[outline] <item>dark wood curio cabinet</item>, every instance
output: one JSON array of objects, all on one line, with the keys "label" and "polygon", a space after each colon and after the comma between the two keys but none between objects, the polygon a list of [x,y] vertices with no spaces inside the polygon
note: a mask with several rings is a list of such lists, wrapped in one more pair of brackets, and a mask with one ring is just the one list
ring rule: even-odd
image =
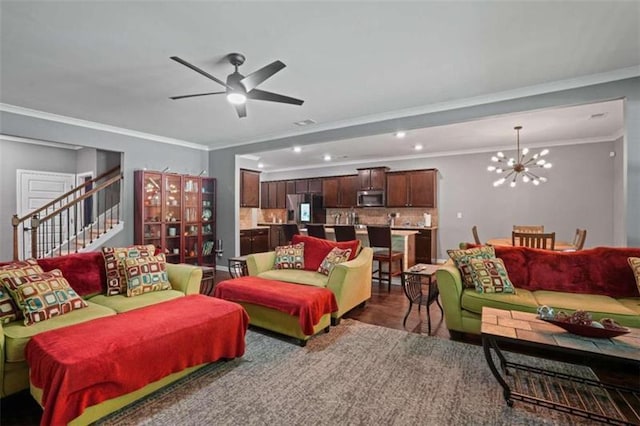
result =
[{"label": "dark wood curio cabinet", "polygon": [[134,196],[135,200],[134,213],[134,244],[153,244],[164,252],[169,263],[183,263],[215,267],[216,263],[215,247],[216,239],[216,182],[215,178],[146,171],[134,171]]}]

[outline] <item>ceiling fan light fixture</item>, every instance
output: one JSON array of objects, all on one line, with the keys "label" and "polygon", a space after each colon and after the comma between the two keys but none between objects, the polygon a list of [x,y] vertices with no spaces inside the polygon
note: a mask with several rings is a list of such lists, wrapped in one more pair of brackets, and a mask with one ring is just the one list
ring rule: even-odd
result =
[{"label": "ceiling fan light fixture", "polygon": [[232,92],[227,94],[227,100],[232,104],[236,105],[245,104],[247,99],[246,95],[236,92]]}]

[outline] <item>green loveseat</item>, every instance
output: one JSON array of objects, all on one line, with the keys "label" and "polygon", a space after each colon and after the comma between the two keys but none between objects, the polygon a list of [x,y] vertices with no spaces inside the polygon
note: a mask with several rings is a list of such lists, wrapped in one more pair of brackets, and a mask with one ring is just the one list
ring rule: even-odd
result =
[{"label": "green loveseat", "polygon": [[[167,264],[167,270],[172,289],[159,292],[153,292],[133,297],[127,297],[123,295],[105,296],[106,286],[106,276],[101,252],[90,252],[37,260],[41,267],[46,271],[59,268],[76,292],[86,300],[88,307],[29,326],[25,326],[22,320],[14,321],[4,324],[0,323],[0,397],[4,397],[29,388],[29,370],[25,358],[25,348],[31,337],[42,332],[117,314],[199,292],[202,275],[202,270],[196,266]],[[185,375],[196,368],[189,368],[146,386],[132,393],[91,407],[77,420],[81,423],[88,423],[130,403]],[[97,282],[88,283],[89,279]]]},{"label": "green loveseat", "polygon": [[480,334],[481,313],[484,306],[500,309],[535,313],[539,306],[544,305],[570,313],[580,309],[592,313],[594,319],[611,318],[624,326],[640,328],[640,293],[631,269],[627,262],[628,257],[640,257],[640,248],[618,248],[602,247],[574,252],[557,252],[519,247],[496,247],[496,257],[501,258],[516,289],[516,294],[479,293],[473,288],[465,288],[458,269],[450,259],[438,270],[436,274],[447,326],[453,337],[462,332]]},{"label": "green loveseat", "polygon": [[307,270],[273,269],[276,255],[274,251],[249,255],[247,259],[247,266],[249,275],[268,279],[327,288],[334,293],[339,310],[331,314],[331,322],[335,325],[345,313],[357,306],[365,303],[371,296],[371,282],[373,250],[368,247],[363,247],[355,258],[349,261],[336,265],[328,276],[322,274],[318,272]]}]

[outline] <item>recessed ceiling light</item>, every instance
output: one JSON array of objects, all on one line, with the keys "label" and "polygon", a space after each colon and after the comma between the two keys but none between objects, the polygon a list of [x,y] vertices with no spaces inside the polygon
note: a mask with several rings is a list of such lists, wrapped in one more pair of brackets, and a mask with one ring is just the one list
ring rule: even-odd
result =
[{"label": "recessed ceiling light", "polygon": [[257,165],[258,168],[263,168],[264,166],[265,165],[261,162],[260,161]]},{"label": "recessed ceiling light", "polygon": [[395,133],[395,136],[398,138],[404,138],[406,136],[406,132],[402,131],[399,131]]},{"label": "recessed ceiling light", "polygon": [[300,153],[302,150],[303,149],[299,146],[295,146],[294,145],[293,150],[296,153]]},{"label": "recessed ceiling light", "polygon": [[311,119],[305,119],[307,120],[303,120],[292,123],[298,126],[305,126],[316,123],[317,122]]},{"label": "recessed ceiling light", "polygon": [[331,159],[331,155],[327,154],[325,154],[323,158],[324,158],[325,161],[330,161]]},{"label": "recessed ceiling light", "polygon": [[416,144],[414,147],[415,150],[418,151],[422,150],[423,146],[420,144]]}]

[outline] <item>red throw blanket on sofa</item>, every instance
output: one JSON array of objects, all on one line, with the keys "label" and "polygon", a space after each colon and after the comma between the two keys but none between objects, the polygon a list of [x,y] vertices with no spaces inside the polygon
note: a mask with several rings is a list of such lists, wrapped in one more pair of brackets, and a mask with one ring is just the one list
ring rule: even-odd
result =
[{"label": "red throw blanket on sofa", "polygon": [[305,335],[314,335],[313,327],[320,321],[322,316],[338,310],[335,296],[329,289],[265,279],[257,277],[248,276],[224,281],[216,285],[213,297],[239,302],[250,303],[267,307],[298,317],[301,328]]},{"label": "red throw blanket on sofa", "polygon": [[30,369],[30,379],[34,386],[43,389],[42,402],[44,409],[41,425],[63,425],[82,414],[86,408],[112,398],[126,394],[169,375],[200,364],[242,356],[245,350],[245,335],[248,325],[248,317],[242,306],[201,295],[191,295],[128,312],[38,334],[31,339],[26,348],[26,356]]}]

